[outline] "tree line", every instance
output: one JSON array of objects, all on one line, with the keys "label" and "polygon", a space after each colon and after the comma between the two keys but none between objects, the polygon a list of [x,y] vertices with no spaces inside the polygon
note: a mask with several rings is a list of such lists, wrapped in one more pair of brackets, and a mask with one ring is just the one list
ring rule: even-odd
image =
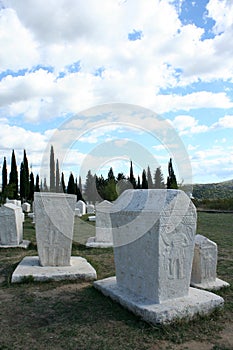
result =
[{"label": "tree line", "polygon": [[94,203],[103,199],[113,201],[126,189],[151,189],[153,188],[162,189],[166,188],[171,189],[178,189],[177,182],[172,163],[172,158],[168,163],[168,174],[166,184],[160,166],[152,173],[148,164],[147,169],[143,169],[141,176],[134,177],[133,164],[130,160],[129,176],[126,176],[122,173],[118,173],[116,177],[111,166],[106,179],[102,175],[98,176],[89,170],[87,174],[84,186],[82,186],[82,181],[80,175],[78,180],[76,177],[75,179],[71,171],[66,187],[63,171],[60,175],[59,162],[57,158],[55,163],[55,158],[53,146],[51,146],[50,153],[50,184],[48,187],[46,178],[40,180],[38,173],[34,179],[33,171],[29,172],[29,167],[26,152],[24,149],[23,159],[20,166],[19,180],[15,154],[14,150],[12,151],[11,162],[11,167],[8,182],[7,166],[6,157],[4,157],[2,169],[2,181],[1,202],[4,203],[6,198],[13,199],[21,199],[22,202],[27,201],[33,201],[35,191],[52,192],[60,192],[77,195],[77,200],[82,200]]}]

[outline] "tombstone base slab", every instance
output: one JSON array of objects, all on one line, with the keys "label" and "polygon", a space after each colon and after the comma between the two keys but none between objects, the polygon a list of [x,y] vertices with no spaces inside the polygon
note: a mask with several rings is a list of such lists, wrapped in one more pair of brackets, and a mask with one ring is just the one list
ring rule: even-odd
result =
[{"label": "tombstone base slab", "polygon": [[230,285],[230,284],[218,278],[216,278],[216,280],[211,282],[201,283],[193,283],[192,281],[191,286],[193,287],[205,290],[218,290],[225,287],[229,287]]},{"label": "tombstone base slab", "polygon": [[13,273],[11,283],[19,283],[23,282],[27,278],[32,277],[34,281],[38,281],[41,282],[53,280],[53,281],[68,280],[83,280],[88,281],[95,280],[97,277],[95,269],[87,262],[87,260],[81,257],[71,257],[71,266],[50,266],[42,267],[39,262],[39,256],[28,256],[23,259],[19,264]]},{"label": "tombstone base slab", "polygon": [[155,304],[150,300],[137,296],[128,290],[123,289],[118,286],[116,281],[116,277],[112,277],[94,282],[94,287],[105,295],[116,301],[126,308],[142,318],[144,320],[152,324],[163,324],[172,322],[182,318],[190,319],[198,314],[207,314],[213,311],[215,308],[223,306],[224,302],[224,299],[210,292],[205,291],[193,288],[190,288],[188,296],[169,300],[160,304]]},{"label": "tombstone base slab", "polygon": [[96,237],[91,237],[87,240],[86,247],[95,248],[106,248],[113,247],[113,243],[111,242],[106,242],[96,241]]},{"label": "tombstone base slab", "polygon": [[0,248],[22,248],[27,249],[29,246],[31,242],[28,240],[23,240],[20,244],[16,245],[0,245]]}]

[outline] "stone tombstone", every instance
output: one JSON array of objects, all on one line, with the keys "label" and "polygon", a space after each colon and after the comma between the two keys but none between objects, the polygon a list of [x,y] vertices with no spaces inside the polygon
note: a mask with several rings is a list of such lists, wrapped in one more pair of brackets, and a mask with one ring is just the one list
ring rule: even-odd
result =
[{"label": "stone tombstone", "polygon": [[19,244],[23,242],[23,219],[21,207],[11,203],[7,203],[1,207],[0,208],[0,245],[5,246],[3,245],[10,246],[16,246],[21,245]]},{"label": "stone tombstone", "polygon": [[78,217],[82,216],[79,208],[75,208],[75,216],[79,216]]},{"label": "stone tombstone", "polygon": [[110,202],[106,200],[104,200],[104,201],[97,205],[96,208],[96,241],[113,243],[112,233],[111,226],[111,220],[109,211],[113,204]]},{"label": "stone tombstone", "polygon": [[31,211],[31,207],[30,203],[25,202],[22,204],[22,208],[23,212],[29,213]]},{"label": "stone tombstone", "polygon": [[86,214],[86,206],[85,202],[81,201],[83,200],[78,200],[80,201],[76,202],[75,208],[80,209],[80,212],[81,216]]},{"label": "stone tombstone", "polygon": [[12,199],[8,199],[7,197],[6,202],[6,204],[13,204],[17,206],[21,207],[21,201],[20,200]]},{"label": "stone tombstone", "polygon": [[95,206],[93,204],[89,204],[86,206],[86,210],[87,214],[94,214],[95,212]]},{"label": "stone tombstone", "polygon": [[35,220],[36,236],[39,258],[41,266],[70,266],[74,219],[74,213],[76,200],[76,196],[60,193],[50,193],[36,192],[34,195],[34,204]]},{"label": "stone tombstone", "polygon": [[116,273],[116,280],[119,287],[130,291],[134,294],[158,304],[171,299],[187,296],[189,291],[194,247],[194,240],[196,228],[196,210],[190,199],[183,191],[177,190],[163,190],[151,189],[149,190],[126,190],[121,195],[114,203],[111,210],[111,218],[114,248],[114,254]]},{"label": "stone tombstone", "polygon": [[217,244],[206,237],[199,234],[195,236],[195,245],[193,261],[191,279],[191,286],[198,287],[204,289],[218,289],[224,286],[228,286],[229,284],[217,278],[216,270],[217,268]]}]

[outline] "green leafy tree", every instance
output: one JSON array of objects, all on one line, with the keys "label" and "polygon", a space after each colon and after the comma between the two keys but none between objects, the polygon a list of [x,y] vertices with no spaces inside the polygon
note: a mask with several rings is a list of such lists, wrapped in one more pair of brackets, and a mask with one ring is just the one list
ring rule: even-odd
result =
[{"label": "green leafy tree", "polygon": [[154,175],[154,188],[159,189],[164,189],[165,187],[163,175],[161,171],[161,167],[158,167],[155,172]]},{"label": "green leafy tree", "polygon": [[18,199],[18,174],[16,160],[14,150],[12,151],[11,164],[11,170],[9,178],[9,185],[11,185],[11,188],[13,192],[11,196],[8,198],[14,199]]},{"label": "green leafy tree", "polygon": [[167,185],[167,189],[178,189],[178,187],[175,173],[174,172],[172,163],[172,159],[170,157],[170,160],[168,164],[168,170]]},{"label": "green leafy tree", "polygon": [[50,153],[50,192],[54,192],[55,190],[55,166],[54,151],[53,146],[51,146]]},{"label": "green leafy tree", "polygon": [[26,150],[24,150],[24,155],[23,160],[25,176],[24,184],[25,186],[25,197],[23,198],[27,199],[29,194],[29,186],[30,188],[29,181],[29,170],[28,161],[26,153]]},{"label": "green leafy tree", "polygon": [[26,173],[25,169],[24,162],[21,162],[20,169],[20,197],[22,201],[26,199]]},{"label": "green leafy tree", "polygon": [[92,202],[95,203],[97,196],[96,181],[96,177],[94,174],[93,176],[90,170],[89,170],[86,177],[84,197],[86,201]]}]

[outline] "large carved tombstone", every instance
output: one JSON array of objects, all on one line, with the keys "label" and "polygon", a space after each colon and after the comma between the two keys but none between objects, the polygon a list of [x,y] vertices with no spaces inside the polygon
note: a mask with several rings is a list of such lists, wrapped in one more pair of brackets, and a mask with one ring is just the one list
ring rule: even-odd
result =
[{"label": "large carved tombstone", "polygon": [[70,264],[71,251],[73,234],[74,212],[76,199],[76,195],[69,195],[58,193],[46,193],[40,192],[34,194],[34,203],[36,235],[39,259],[41,266],[69,266]]},{"label": "large carved tombstone", "polygon": [[117,285],[122,288],[129,290],[135,294],[155,303],[162,303],[163,301],[188,295],[190,283],[196,226],[196,210],[190,199],[183,191],[175,190],[126,190],[114,203],[111,210],[111,218],[113,234],[114,252]]},{"label": "large carved tombstone", "polygon": [[112,203],[106,200],[104,200],[104,201],[97,205],[96,208],[96,241],[112,243],[113,241],[112,237],[111,222],[109,211],[112,205]]},{"label": "large carved tombstone", "polygon": [[11,203],[6,204],[0,208],[0,245],[5,246],[18,246],[23,240],[23,218],[22,211],[21,207]]}]

